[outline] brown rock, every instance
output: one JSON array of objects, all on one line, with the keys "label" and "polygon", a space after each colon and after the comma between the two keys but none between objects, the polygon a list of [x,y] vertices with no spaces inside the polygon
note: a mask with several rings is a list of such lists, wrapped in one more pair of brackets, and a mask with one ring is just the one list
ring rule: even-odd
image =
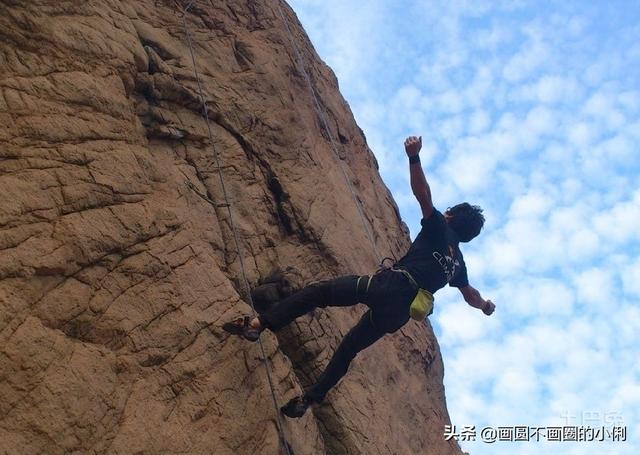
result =
[{"label": "brown rock", "polygon": [[[338,89],[334,73],[320,61],[292,11],[278,0],[198,2],[185,14],[212,130],[209,135],[178,2],[165,1],[41,2],[5,2],[0,5],[0,389],[0,453],[109,453],[276,454],[280,449],[274,408],[259,347],[226,336],[219,326],[227,319],[249,312],[231,220],[232,213],[250,286],[257,286],[276,270],[294,270],[289,279],[293,286],[346,273],[372,273],[377,262],[340,166],[344,166],[374,231],[378,252],[399,257],[410,242],[393,200],[377,172],[377,164]],[[298,421],[283,421],[284,434],[295,454],[460,454],[457,444],[443,441],[443,425],[449,421],[445,405],[442,361],[432,330],[412,323],[361,354],[325,404]],[[362,308],[319,310],[276,335],[263,336],[278,401],[282,404],[315,379]],[[282,6],[325,114],[318,114],[278,10]],[[218,173],[218,161],[228,197],[226,202]],[[337,158],[328,139],[336,140]]]}]

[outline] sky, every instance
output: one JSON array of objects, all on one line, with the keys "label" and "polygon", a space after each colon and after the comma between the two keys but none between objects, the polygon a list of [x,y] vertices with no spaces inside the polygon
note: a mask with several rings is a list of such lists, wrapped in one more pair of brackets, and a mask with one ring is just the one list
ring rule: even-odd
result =
[{"label": "sky", "polygon": [[[464,425],[476,427],[476,441],[459,441],[462,448],[473,454],[640,454],[640,175],[640,4],[636,1],[531,1],[289,0],[322,59],[335,71],[342,91],[380,164],[380,171],[414,237],[419,230],[420,210],[410,190],[408,167],[402,144],[407,135],[423,136],[422,164],[437,208],[442,210],[463,200],[483,206],[487,222],[481,236],[462,247],[472,285],[497,305],[491,318],[465,304],[457,290],[448,287],[436,293],[436,308],[430,319],[440,344],[445,367],[445,383],[448,411],[458,433]],[[626,428],[626,442],[557,442],[484,442],[481,437],[483,427],[551,427]]]}]

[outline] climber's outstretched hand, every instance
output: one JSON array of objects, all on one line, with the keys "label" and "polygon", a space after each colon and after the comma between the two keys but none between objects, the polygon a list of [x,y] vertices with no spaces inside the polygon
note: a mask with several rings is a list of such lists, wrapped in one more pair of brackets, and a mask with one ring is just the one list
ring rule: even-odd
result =
[{"label": "climber's outstretched hand", "polygon": [[486,300],[485,305],[482,309],[483,313],[488,316],[492,314],[495,310],[495,304],[490,300]]},{"label": "climber's outstretched hand", "polygon": [[420,151],[422,146],[422,137],[411,136],[407,137],[404,143],[406,155],[410,157],[417,155]]}]

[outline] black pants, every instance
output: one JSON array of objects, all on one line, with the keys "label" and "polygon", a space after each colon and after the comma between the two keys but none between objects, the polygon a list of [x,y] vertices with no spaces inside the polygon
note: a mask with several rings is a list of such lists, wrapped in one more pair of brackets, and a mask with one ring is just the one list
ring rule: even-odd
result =
[{"label": "black pants", "polygon": [[[338,347],[326,368],[318,380],[305,394],[315,402],[321,402],[327,393],[346,373],[350,363],[360,351],[366,348],[382,337],[386,333],[393,333],[402,327],[409,319],[409,305],[417,293],[403,274],[389,270],[385,270],[373,276],[367,293],[357,292],[356,285],[359,276],[352,275],[312,284],[287,298],[275,304],[266,312],[260,315],[261,323],[272,331],[276,331],[288,324],[296,318],[309,312],[318,307],[335,306],[351,306],[361,302],[370,308],[346,335]],[[368,276],[360,279],[367,280]]]}]

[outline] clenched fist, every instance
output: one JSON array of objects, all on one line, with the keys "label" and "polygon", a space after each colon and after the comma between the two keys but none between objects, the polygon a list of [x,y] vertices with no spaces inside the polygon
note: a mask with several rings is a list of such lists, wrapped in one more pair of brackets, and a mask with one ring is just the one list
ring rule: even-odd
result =
[{"label": "clenched fist", "polygon": [[406,153],[409,158],[416,155],[420,152],[422,145],[422,139],[420,135],[420,137],[410,136],[405,140],[404,144]]},{"label": "clenched fist", "polygon": [[494,312],[495,308],[495,304],[490,300],[486,300],[484,308],[482,310],[484,314],[488,316],[492,314]]}]

